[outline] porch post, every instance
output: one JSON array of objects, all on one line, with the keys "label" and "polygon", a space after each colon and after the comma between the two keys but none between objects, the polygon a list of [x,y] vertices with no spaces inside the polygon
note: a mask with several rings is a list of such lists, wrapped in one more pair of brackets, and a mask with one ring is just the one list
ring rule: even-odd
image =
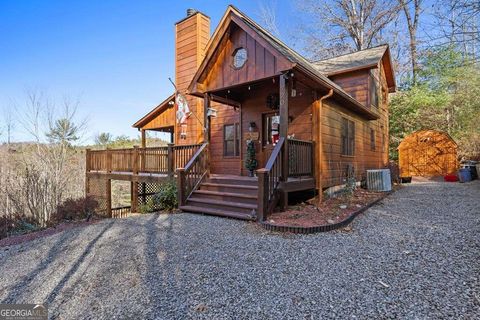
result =
[{"label": "porch post", "polygon": [[169,143],[167,146],[167,167],[168,175],[171,179],[174,175],[174,169],[175,171],[174,164],[174,145],[173,143]]},{"label": "porch post", "polygon": [[146,148],[146,130],[142,129],[141,130],[141,146],[142,148]]},{"label": "porch post", "polygon": [[[210,106],[211,99],[208,93],[205,93],[204,96],[204,142],[205,142],[209,144],[210,142],[210,117],[208,117],[208,110]],[[210,145],[207,146],[206,155],[206,164],[207,172],[206,174],[208,178],[210,175]]]},{"label": "porch post", "polygon": [[[280,121],[280,125],[279,136],[285,138],[282,157],[282,180],[286,183],[288,179],[288,173],[289,169],[288,162],[288,122],[289,118],[288,103],[288,88],[287,77],[285,74],[281,74],[279,81],[279,105]],[[280,208],[285,211],[288,204],[288,192],[281,190],[281,199]]]}]

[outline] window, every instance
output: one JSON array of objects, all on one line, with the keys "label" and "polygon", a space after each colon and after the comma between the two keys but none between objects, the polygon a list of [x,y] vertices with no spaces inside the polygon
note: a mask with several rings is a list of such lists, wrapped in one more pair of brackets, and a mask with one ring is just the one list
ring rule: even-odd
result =
[{"label": "window", "polygon": [[378,107],[378,91],[377,82],[373,74],[371,73],[370,72],[369,83],[369,102],[370,106]]},{"label": "window", "polygon": [[375,131],[372,129],[370,129],[370,141],[371,151],[375,151]]},{"label": "window", "polygon": [[352,121],[342,117],[341,139],[342,155],[347,156],[353,156],[354,154],[355,142],[355,123]]},{"label": "window", "polygon": [[245,64],[247,60],[247,51],[245,48],[241,47],[239,48],[237,48],[233,53],[233,64],[234,68],[238,69],[242,68]]},{"label": "window", "polygon": [[229,157],[238,157],[240,154],[240,127],[238,123],[232,124],[224,125],[224,156]]},{"label": "window", "polygon": [[264,114],[263,117],[263,129],[262,142],[264,146],[267,145],[274,145],[278,142],[279,138],[280,121],[280,117],[278,114],[274,113],[269,113],[271,114]]}]

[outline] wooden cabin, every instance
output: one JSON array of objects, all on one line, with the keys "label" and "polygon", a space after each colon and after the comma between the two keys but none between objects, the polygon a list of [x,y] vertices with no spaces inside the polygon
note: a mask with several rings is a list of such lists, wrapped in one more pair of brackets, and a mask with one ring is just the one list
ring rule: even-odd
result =
[{"label": "wooden cabin", "polygon": [[419,130],[409,135],[403,139],[398,148],[399,154],[399,163],[400,177],[405,178],[409,178],[415,176],[431,177],[436,176],[444,176],[448,174],[456,173],[458,167],[457,144],[446,132],[435,130]]},{"label": "wooden cabin", "polygon": [[[328,187],[344,184],[348,167],[353,167],[358,181],[367,169],[384,168],[388,163],[388,94],[396,89],[388,45],[381,46],[320,61],[309,61],[280,41],[236,8],[229,6],[214,32],[210,37],[210,18],[203,13],[189,10],[187,16],[175,25],[176,38],[175,81],[179,93],[188,95],[189,117],[179,121],[175,92],[133,125],[142,132],[142,146],[126,156],[133,169],[118,168],[117,173],[127,172],[132,181],[132,206],[136,206],[137,198],[146,190],[140,191],[142,184],[152,183],[153,173],[161,180],[166,176],[175,177],[178,183],[180,208],[186,211],[249,219],[263,220],[278,204],[282,209],[286,206],[289,192],[313,189],[322,190]],[[154,150],[145,144],[145,133],[149,130],[171,132],[171,145],[161,150]],[[256,177],[250,177],[245,165],[248,141],[253,141],[257,164]],[[106,170],[112,179],[112,165],[91,165],[87,174],[100,180]],[[161,154],[163,160],[156,163],[154,152]],[[99,154],[92,157],[103,157]]]}]

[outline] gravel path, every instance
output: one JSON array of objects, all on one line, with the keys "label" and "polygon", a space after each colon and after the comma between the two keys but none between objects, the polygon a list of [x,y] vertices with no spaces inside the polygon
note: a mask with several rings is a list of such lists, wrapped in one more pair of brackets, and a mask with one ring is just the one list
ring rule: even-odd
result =
[{"label": "gravel path", "polygon": [[0,301],[20,303],[47,302],[53,319],[113,318],[150,319],[306,319],[344,318],[463,319],[480,318],[480,180],[466,184],[423,183],[407,185],[354,220],[352,232],[335,232],[312,235],[289,235],[268,233],[254,224],[227,219],[188,214],[166,215],[147,215],[116,220],[105,220],[90,226],[69,230],[27,243],[0,249]]}]

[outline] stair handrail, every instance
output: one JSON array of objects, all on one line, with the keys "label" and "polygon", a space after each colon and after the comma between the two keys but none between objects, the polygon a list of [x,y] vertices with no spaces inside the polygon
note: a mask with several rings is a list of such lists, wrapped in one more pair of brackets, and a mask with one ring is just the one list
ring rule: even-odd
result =
[{"label": "stair handrail", "polygon": [[208,143],[206,142],[201,145],[201,146],[195,153],[185,166],[184,168],[177,168],[177,187],[179,207],[185,205],[186,201],[193,191],[195,191],[201,183],[208,172]]},{"label": "stair handrail", "polygon": [[258,201],[257,220],[262,221],[266,219],[267,215],[272,213],[279,199],[278,189],[279,190],[280,181],[284,180],[286,175],[284,172],[282,164],[283,160],[283,153],[285,150],[285,138],[281,137],[275,146],[264,168],[257,170],[258,184]]}]

